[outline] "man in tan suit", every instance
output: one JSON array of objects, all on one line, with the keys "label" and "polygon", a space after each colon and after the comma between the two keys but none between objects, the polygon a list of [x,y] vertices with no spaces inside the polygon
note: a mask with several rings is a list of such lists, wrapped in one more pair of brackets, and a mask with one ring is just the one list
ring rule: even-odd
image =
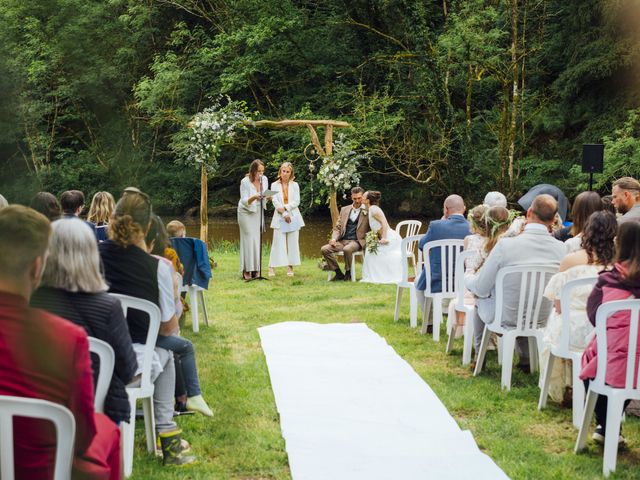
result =
[{"label": "man in tan suit", "polygon": [[[334,227],[332,233],[330,242],[322,247],[321,251],[326,263],[324,270],[335,271],[335,275],[331,281],[350,279],[350,269],[353,253],[364,248],[366,234],[370,230],[368,217],[362,204],[364,191],[361,187],[354,187],[351,191],[352,204],[342,208],[340,212],[338,222]],[[342,273],[334,254],[341,251],[344,253],[346,273]]]}]

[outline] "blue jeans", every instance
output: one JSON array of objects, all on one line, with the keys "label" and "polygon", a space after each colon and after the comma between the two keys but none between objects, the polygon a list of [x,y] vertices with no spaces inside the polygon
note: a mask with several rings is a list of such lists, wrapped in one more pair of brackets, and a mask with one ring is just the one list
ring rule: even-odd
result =
[{"label": "blue jeans", "polygon": [[201,394],[201,390],[196,366],[195,355],[195,351],[192,342],[184,338],[177,335],[164,336],[160,335],[157,338],[156,346],[172,351],[175,355],[179,356],[183,375],[186,386],[187,394],[190,398]]}]

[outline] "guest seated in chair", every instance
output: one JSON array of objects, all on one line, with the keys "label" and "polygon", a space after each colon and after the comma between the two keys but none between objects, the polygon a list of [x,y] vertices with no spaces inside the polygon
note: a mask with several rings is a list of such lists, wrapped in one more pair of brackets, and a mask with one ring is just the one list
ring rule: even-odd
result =
[{"label": "guest seated in chair", "polygon": [[[119,300],[106,293],[108,287],[101,276],[98,250],[94,235],[83,221],[76,219],[55,221],[52,225],[52,233],[46,265],[40,286],[31,298],[31,306],[42,309],[64,318],[83,328],[89,336],[105,341],[113,348],[115,355],[115,367],[105,402],[104,411],[116,424],[130,419],[130,403],[125,387],[133,378],[138,366],[127,324]],[[99,371],[99,363],[94,361],[94,381]]]},{"label": "guest seated in chair", "polygon": [[[455,239],[461,240],[470,235],[470,231],[469,222],[464,218],[465,206],[463,199],[458,195],[453,194],[446,198],[443,205],[443,218],[430,222],[426,233],[420,240],[418,246],[421,251],[427,243],[433,241]],[[440,249],[431,250],[429,260],[431,275],[431,292],[437,293],[442,291],[441,280],[441,262]],[[425,301],[431,301],[431,299],[427,300],[423,293],[426,288],[426,271],[423,269],[415,285],[419,305],[420,309],[424,309]]]},{"label": "guest seated in chair", "polygon": [[[607,302],[640,297],[640,222],[628,221],[620,224],[616,240],[616,255],[612,269],[601,273],[596,284],[587,301],[587,313],[590,323],[595,326],[598,307]],[[613,387],[623,388],[625,384],[629,337],[630,315],[628,311],[615,314],[607,319],[607,356],[606,383]],[[597,337],[593,336],[583,354],[580,378],[585,382],[585,390],[588,390],[589,382],[597,376]],[[599,395],[595,405],[596,429],[592,438],[600,443],[604,443],[606,432],[607,406],[607,397]],[[640,349],[639,347],[633,364],[637,366],[640,358]],[[624,439],[621,435],[618,442],[623,443]],[[625,409],[629,402],[625,401]]]},{"label": "guest seated in chair", "polygon": [[[558,268],[561,260],[566,255],[566,246],[550,234],[550,227],[555,221],[558,205],[556,200],[548,194],[543,194],[536,197],[527,212],[527,223],[522,234],[515,237],[501,239],[491,252],[477,274],[465,278],[465,286],[477,297],[474,321],[474,347],[478,352],[485,325],[493,321],[495,314],[495,284],[498,271],[503,267],[532,264],[547,264]],[[505,293],[505,310],[513,312],[521,286],[515,282],[510,282]],[[524,369],[529,363],[529,354],[525,339],[518,339],[518,348],[520,359],[519,367]],[[541,313],[541,318],[547,318],[551,304],[543,306],[548,310]],[[514,314],[504,316],[515,325]]]},{"label": "guest seated in chair", "polygon": [[[155,350],[162,368],[161,373],[154,379],[154,408],[157,432],[161,441],[164,463],[181,465],[195,462],[195,457],[183,454],[189,445],[181,439],[181,432],[173,420],[175,381],[175,371],[172,351],[161,345],[173,341],[172,336],[177,334],[178,329],[173,292],[173,282],[171,268],[164,262],[148,254],[145,239],[150,224],[152,212],[149,197],[135,187],[128,187],[118,202],[109,225],[109,240],[100,243],[99,249],[107,282],[111,292],[123,294],[144,299],[157,305],[161,312],[161,323]],[[144,313],[130,309],[127,314],[129,330],[140,363],[149,325],[148,317]]]},{"label": "guest seated in chair", "polygon": [[[543,335],[544,345],[541,351],[541,365],[546,365],[552,348],[560,341],[563,320],[560,305],[560,295],[565,284],[570,281],[590,277],[596,277],[600,271],[612,265],[615,252],[614,241],[617,230],[616,216],[609,212],[601,211],[592,214],[587,220],[579,237],[573,237],[581,239],[582,246],[580,250],[567,254],[561,262],[559,272],[551,278],[544,292],[545,297],[554,302],[554,310],[550,316]],[[587,299],[592,289],[591,285],[573,289],[570,304],[570,349],[579,352],[584,351],[593,328],[587,317],[586,306]],[[572,386],[571,362],[559,358],[554,362],[549,387],[549,397],[560,404],[568,393],[565,389]]]},{"label": "guest seated in chair", "polygon": [[[47,218],[32,209],[17,205],[13,205],[0,210],[0,364],[0,395],[43,399],[68,407],[75,419],[75,452],[73,462],[74,478],[108,479],[117,480],[121,478],[120,457],[120,434],[115,424],[104,415],[94,412],[93,382],[87,335],[84,329],[55,315],[29,306],[29,298],[40,282],[46,258],[46,253],[51,229]],[[14,422],[14,439],[15,479],[50,480],[53,475],[55,448],[55,433],[49,423],[34,419],[16,418]]]},{"label": "guest seated in chair", "polygon": [[[340,212],[338,221],[333,229],[329,243],[320,248],[324,258],[325,264],[323,270],[336,272],[332,281],[343,280],[349,280],[351,274],[350,270],[352,263],[353,253],[363,249],[365,245],[366,234],[370,230],[368,216],[364,210],[363,201],[364,190],[360,187],[355,187],[351,189],[352,205],[344,206]],[[342,274],[334,254],[338,252],[343,252],[344,256],[346,273]]]}]

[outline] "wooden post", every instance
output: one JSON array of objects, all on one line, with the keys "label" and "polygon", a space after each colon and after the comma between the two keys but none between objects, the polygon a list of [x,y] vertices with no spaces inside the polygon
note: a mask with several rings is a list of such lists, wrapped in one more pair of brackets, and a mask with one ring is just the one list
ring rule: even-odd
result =
[{"label": "wooden post", "polygon": [[208,180],[206,166],[204,163],[201,168],[201,193],[200,216],[200,239],[207,244],[207,248],[209,246],[208,237]]},{"label": "wooden post", "polygon": [[[329,196],[329,204],[332,221],[332,225],[335,226],[338,220],[339,214],[337,203],[337,193],[335,189],[331,189]],[[333,155],[333,125],[327,124],[325,127],[325,148],[324,148],[326,156],[329,157]]]}]

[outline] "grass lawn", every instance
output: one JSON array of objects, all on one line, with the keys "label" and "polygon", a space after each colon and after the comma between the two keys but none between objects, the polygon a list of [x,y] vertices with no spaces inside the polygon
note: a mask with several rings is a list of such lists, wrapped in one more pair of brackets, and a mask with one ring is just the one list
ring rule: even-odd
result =
[{"label": "grass lawn", "polygon": [[[201,326],[200,334],[192,334],[189,319],[183,334],[193,340],[196,347],[199,372],[204,395],[215,412],[213,420],[199,415],[179,417],[178,421],[200,461],[196,466],[163,468],[160,461],[144,451],[142,420],[137,422],[133,478],[153,478],[157,480],[172,478],[257,480],[262,479],[290,479],[290,474],[269,377],[257,330],[260,326],[284,321],[337,322],[363,322],[383,337],[409,363],[437,394],[462,428],[472,432],[479,446],[513,479],[581,479],[602,478],[602,449],[590,440],[584,454],[574,455],[573,449],[577,433],[571,423],[571,411],[549,402],[546,411],[537,412],[538,395],[537,378],[514,370],[511,393],[500,391],[500,371],[494,352],[490,352],[482,375],[476,379],[461,363],[461,339],[450,357],[444,354],[446,335],[437,343],[408,326],[408,294],[400,321],[393,323],[394,286],[326,282],[326,274],[318,270],[315,260],[305,259],[293,278],[287,277],[283,268],[269,281],[245,283],[239,280],[237,255],[231,251],[216,254],[218,265],[207,298],[210,327]],[[630,447],[619,452],[617,472],[609,477],[617,479],[640,479],[640,422],[631,416],[622,427]],[[455,464],[457,452],[451,451],[451,463]]]}]

